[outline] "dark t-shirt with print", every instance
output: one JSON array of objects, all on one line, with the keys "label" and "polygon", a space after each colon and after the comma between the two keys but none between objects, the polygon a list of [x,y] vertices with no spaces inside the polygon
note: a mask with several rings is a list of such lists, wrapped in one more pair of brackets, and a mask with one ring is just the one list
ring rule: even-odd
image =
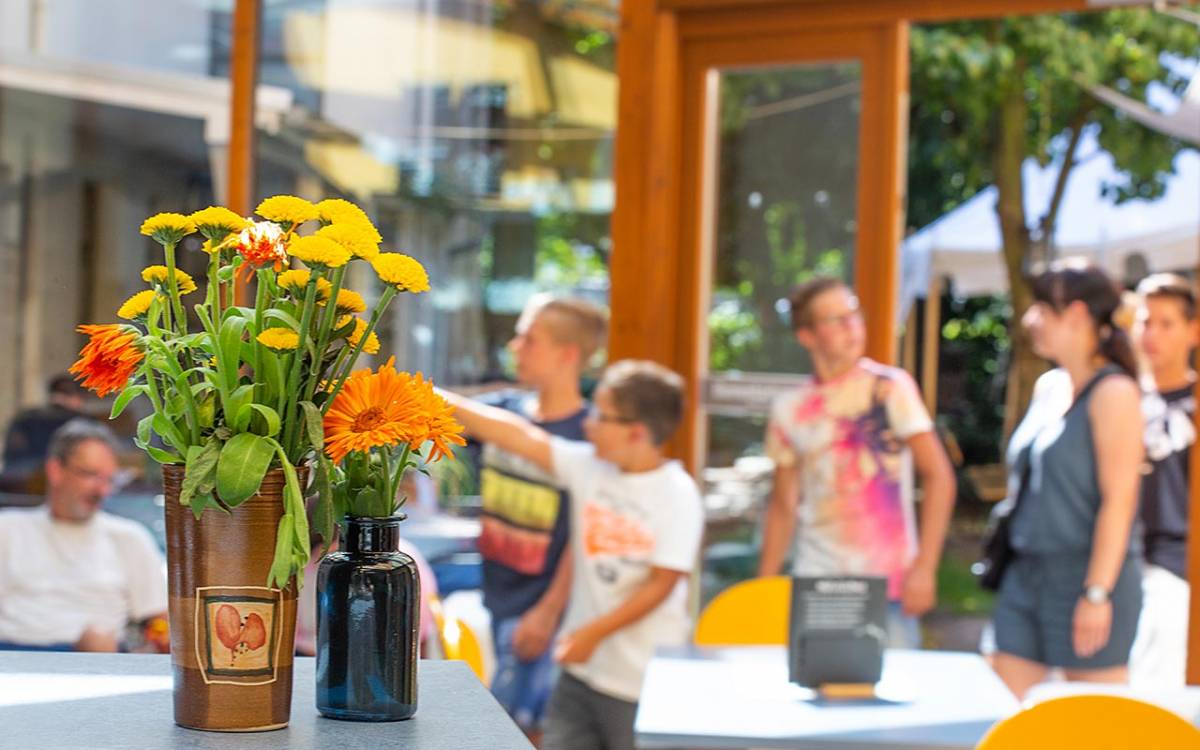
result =
[{"label": "dark t-shirt with print", "polygon": [[1143,529],[1146,562],[1168,569],[1182,578],[1186,578],[1186,544],[1188,527],[1189,477],[1189,450],[1195,438],[1193,417],[1196,405],[1191,386],[1170,391],[1145,393],[1143,397],[1142,407],[1145,424],[1145,441],[1147,457],[1152,469],[1142,480],[1140,512]]},{"label": "dark t-shirt with print", "polygon": [[[482,529],[478,547],[483,558],[483,600],[494,621],[520,616],[537,602],[549,587],[568,541],[570,508],[567,495],[550,476],[531,463],[493,446],[485,445],[482,452],[480,477],[482,506]],[[534,423],[553,435],[576,441],[584,439],[583,426],[587,412],[585,408],[563,419]],[[537,399],[532,394],[507,390],[485,401],[529,418]]]}]

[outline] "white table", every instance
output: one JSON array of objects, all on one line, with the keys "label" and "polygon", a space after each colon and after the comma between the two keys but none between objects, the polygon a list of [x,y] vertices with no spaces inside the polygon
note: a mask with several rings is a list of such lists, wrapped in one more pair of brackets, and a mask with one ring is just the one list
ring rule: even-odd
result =
[{"label": "white table", "polygon": [[741,647],[717,649],[686,648],[662,650],[649,665],[636,722],[637,743],[643,748],[795,748],[806,750],[972,750],[994,722],[1018,710],[1017,701],[977,654],[927,651],[887,651],[879,693],[892,701],[831,702],[819,700],[813,692],[787,682],[786,651],[781,647]]}]

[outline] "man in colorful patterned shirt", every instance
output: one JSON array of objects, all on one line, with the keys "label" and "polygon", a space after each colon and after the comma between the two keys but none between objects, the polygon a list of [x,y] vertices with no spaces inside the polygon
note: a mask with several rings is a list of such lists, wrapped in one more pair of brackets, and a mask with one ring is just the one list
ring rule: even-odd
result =
[{"label": "man in colorful patterned shirt", "polygon": [[[864,358],[865,326],[856,296],[842,281],[819,277],[798,288],[791,298],[792,323],[797,339],[812,356],[814,375],[797,389],[778,398],[772,407],[766,438],[766,453],[776,464],[774,488],[765,517],[759,575],[777,575],[792,545],[794,575],[868,575],[888,578],[889,646],[919,648],[920,636],[917,618],[936,603],[936,572],[957,489],[952,471],[915,384],[905,372]],[[913,469],[923,483],[921,536],[918,543],[913,508]]]},{"label": "man in colorful patterned shirt", "polygon": [[[571,585],[571,556],[568,547],[570,506],[564,487],[546,471],[510,452],[485,443],[481,470],[482,526],[479,548],[483,558],[483,598],[490,613],[498,661],[491,691],[531,739],[539,736],[543,712],[557,674],[549,647],[558,628]],[[505,391],[486,401],[492,405],[517,413],[552,435],[569,440],[582,440],[588,406],[580,391],[581,375],[605,340],[607,323],[604,311],[584,301],[538,295],[529,302],[518,321],[515,336],[508,346],[515,362],[518,382],[529,391]]]}]

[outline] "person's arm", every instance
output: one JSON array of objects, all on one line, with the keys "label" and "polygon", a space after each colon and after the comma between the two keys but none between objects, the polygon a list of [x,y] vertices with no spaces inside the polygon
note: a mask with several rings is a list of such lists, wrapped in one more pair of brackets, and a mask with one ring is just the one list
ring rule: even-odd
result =
[{"label": "person's arm", "polygon": [[615,632],[640,620],[660,605],[670,594],[680,579],[687,576],[687,572],[658,567],[653,567],[647,580],[627,599],[613,610],[595,619],[563,637],[555,650],[555,659],[563,664],[580,663],[588,661],[600,643]]},{"label": "person's arm", "polygon": [[759,577],[779,575],[781,569],[794,536],[796,520],[796,510],[800,501],[800,468],[794,463],[790,465],[776,465],[773,487],[764,515],[762,535],[762,543],[758,573]]},{"label": "person's arm", "polygon": [[952,468],[942,445],[933,430],[911,436],[907,442],[913,459],[915,472],[920,479],[923,491],[918,551],[906,575],[901,598],[902,606],[906,614],[915,616],[925,613],[936,604],[936,576],[955,501],[956,483]]},{"label": "person's arm", "polygon": [[522,660],[531,661],[541,656],[549,648],[568,600],[572,581],[573,552],[568,544],[561,555],[551,583],[540,599],[521,617],[513,634],[513,646],[515,654]]},{"label": "person's arm", "polygon": [[553,472],[553,460],[551,446],[551,435],[513,412],[485,405],[460,395],[438,388],[437,392],[454,407],[456,419],[463,424],[469,434],[481,442],[490,443],[504,450],[528,459],[547,472]]},{"label": "person's arm", "polygon": [[[1132,378],[1109,377],[1096,386],[1089,408],[1101,500],[1093,534],[1092,551],[1084,586],[1098,585],[1111,592],[1116,583],[1125,560],[1130,534],[1136,513],[1143,451],[1143,423],[1140,406],[1140,393]],[[1086,658],[1100,651],[1109,640],[1112,617],[1112,602],[1093,604],[1080,597],[1076,605],[1073,623],[1073,641],[1076,654]],[[1113,430],[1100,427],[1107,425],[1119,426]]]}]

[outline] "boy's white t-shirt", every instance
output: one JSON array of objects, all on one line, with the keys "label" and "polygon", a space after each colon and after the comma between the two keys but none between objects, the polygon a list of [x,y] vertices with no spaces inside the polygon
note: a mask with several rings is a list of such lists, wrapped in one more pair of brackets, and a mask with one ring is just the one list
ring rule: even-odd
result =
[{"label": "boy's white t-shirt", "polygon": [[162,556],[147,530],[136,522],[99,511],[84,524],[55,521],[45,507],[0,512],[0,640],[29,645],[52,645],[76,642],[88,626],[122,637],[127,622],[140,620],[167,611],[167,582]]},{"label": "boy's white t-shirt", "polygon": [[[686,572],[694,569],[703,530],[703,512],[696,484],[679,463],[672,460],[655,470],[639,473],[624,473],[612,464],[597,458],[591,444],[555,438],[551,443],[555,476],[569,488],[572,510],[573,587],[562,631],[567,634],[618,607],[648,580],[652,566]],[[600,643],[589,662],[565,666],[565,670],[598,692],[623,700],[637,702],[645,672],[656,648],[687,643],[691,625],[687,610],[687,579],[681,579],[666,600],[640,620],[610,635]]]}]

